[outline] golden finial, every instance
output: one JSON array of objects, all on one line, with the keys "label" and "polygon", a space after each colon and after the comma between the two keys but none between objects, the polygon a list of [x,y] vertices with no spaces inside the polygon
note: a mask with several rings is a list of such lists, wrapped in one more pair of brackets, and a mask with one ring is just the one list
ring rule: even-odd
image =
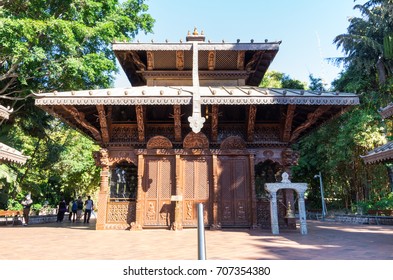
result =
[{"label": "golden finial", "polygon": [[199,34],[196,27],[194,27],[193,35],[199,35]]}]

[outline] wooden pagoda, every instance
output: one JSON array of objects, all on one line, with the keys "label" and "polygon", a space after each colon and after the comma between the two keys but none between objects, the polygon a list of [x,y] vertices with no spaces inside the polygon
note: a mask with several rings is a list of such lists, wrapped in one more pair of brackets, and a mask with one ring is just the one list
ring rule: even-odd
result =
[{"label": "wooden pagoda", "polygon": [[[36,105],[67,123],[92,139],[102,147],[94,156],[98,165],[102,167],[98,207],[97,229],[120,229],[167,228],[178,229],[197,226],[196,204],[204,203],[204,223],[215,230],[224,227],[270,227],[269,195],[264,192],[263,184],[276,181],[283,171],[290,172],[290,167],[296,163],[298,156],[289,146],[305,134],[359,102],[356,94],[333,92],[316,92],[305,90],[262,88],[258,87],[264,75],[279,49],[280,42],[220,43],[205,42],[204,36],[195,32],[188,35],[185,42],[175,43],[113,43],[113,50],[133,87],[107,89],[41,93],[36,95]],[[284,190],[279,192],[279,221],[281,227],[293,227],[294,223],[285,218],[286,207],[294,204],[293,192]]]}]

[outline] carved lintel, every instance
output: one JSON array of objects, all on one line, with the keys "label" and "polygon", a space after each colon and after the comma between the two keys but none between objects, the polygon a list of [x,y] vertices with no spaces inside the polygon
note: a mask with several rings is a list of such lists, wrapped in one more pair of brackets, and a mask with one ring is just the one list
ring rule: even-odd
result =
[{"label": "carved lintel", "polygon": [[178,50],[180,51],[176,51],[176,68],[179,70],[183,70],[184,68],[184,51],[182,50]]},{"label": "carved lintel", "polygon": [[216,59],[216,52],[214,51],[209,51],[208,54],[208,68],[209,70],[213,70],[215,69]]},{"label": "carved lintel", "polygon": [[217,142],[218,136],[218,124],[219,106],[217,105],[212,105],[211,120],[211,132],[212,142]]},{"label": "carved lintel", "polygon": [[100,141],[102,140],[100,132],[92,125],[86,120],[84,115],[83,113],[78,111],[74,106],[70,105],[61,105],[60,107],[65,111],[70,114],[77,123],[89,131],[92,135],[95,140]]},{"label": "carved lintel", "polygon": [[309,113],[307,117],[307,120],[295,129],[290,139],[291,142],[298,138],[301,133],[305,130],[310,127],[326,112],[330,110],[331,106],[319,106],[313,113]]},{"label": "carved lintel", "polygon": [[292,125],[294,114],[296,107],[296,105],[290,104],[287,109],[283,131],[283,135],[282,138],[283,142],[288,142],[290,139],[291,134],[292,130]]},{"label": "carved lintel", "polygon": [[104,144],[107,144],[109,141],[109,135],[107,121],[104,105],[96,105],[97,110],[98,112],[99,120],[101,128],[102,139]]},{"label": "carved lintel", "polygon": [[142,105],[136,105],[136,112],[138,131],[138,138],[139,142],[144,142],[145,140],[145,134],[144,117],[144,109]]},{"label": "carved lintel", "polygon": [[247,134],[247,141],[252,142],[254,139],[255,124],[257,108],[256,105],[250,105],[249,108],[248,115]]},{"label": "carved lintel", "polygon": [[237,64],[237,69],[240,70],[244,70],[244,63],[245,55],[245,51],[238,51]]},{"label": "carved lintel", "polygon": [[181,106],[179,105],[174,105],[174,116],[173,114],[174,120],[174,127],[175,137],[175,141],[181,141],[182,137],[181,132]]},{"label": "carved lintel", "polygon": [[147,70],[153,70],[154,68],[154,53],[150,51],[147,51]]}]

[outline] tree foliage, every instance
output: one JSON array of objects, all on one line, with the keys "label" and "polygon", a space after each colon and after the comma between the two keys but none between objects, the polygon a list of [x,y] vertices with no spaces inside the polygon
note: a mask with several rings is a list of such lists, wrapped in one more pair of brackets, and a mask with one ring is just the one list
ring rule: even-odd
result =
[{"label": "tree foliage", "polygon": [[26,191],[31,191],[36,200],[48,200],[54,204],[61,195],[72,196],[91,192],[98,187],[98,172],[93,163],[91,152],[97,148],[92,142],[50,116],[35,106],[31,94],[38,91],[71,90],[105,88],[113,85],[114,75],[117,71],[114,54],[111,49],[111,42],[116,41],[130,41],[140,32],[151,32],[154,21],[147,11],[148,7],[143,0],[129,0],[125,1],[109,0],[6,0],[1,2],[0,17],[0,104],[14,107],[14,112],[8,122],[1,125],[0,140],[21,151],[30,158],[24,167],[7,164],[17,178],[8,184],[9,194],[9,201],[17,201]]}]

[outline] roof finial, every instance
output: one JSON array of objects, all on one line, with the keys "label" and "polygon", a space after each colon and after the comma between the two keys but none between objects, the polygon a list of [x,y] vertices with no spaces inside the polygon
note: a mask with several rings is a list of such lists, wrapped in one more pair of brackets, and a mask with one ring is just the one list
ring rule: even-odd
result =
[{"label": "roof finial", "polygon": [[196,27],[194,27],[193,35],[199,35],[199,34]]}]

